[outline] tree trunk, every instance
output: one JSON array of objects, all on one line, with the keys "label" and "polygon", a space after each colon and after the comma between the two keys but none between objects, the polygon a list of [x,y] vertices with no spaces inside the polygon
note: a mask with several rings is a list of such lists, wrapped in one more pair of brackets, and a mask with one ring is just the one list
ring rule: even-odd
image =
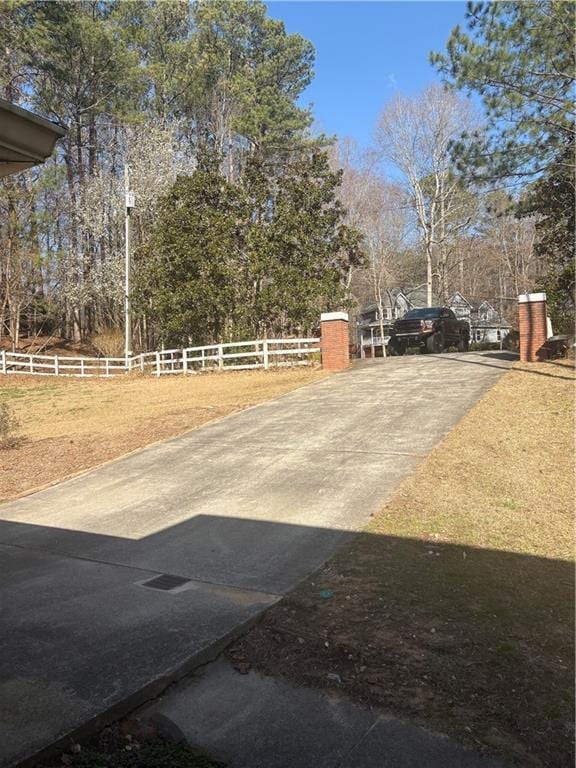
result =
[{"label": "tree trunk", "polygon": [[80,310],[78,307],[74,307],[72,311],[72,333],[73,341],[80,342],[82,338],[82,329],[80,315]]}]

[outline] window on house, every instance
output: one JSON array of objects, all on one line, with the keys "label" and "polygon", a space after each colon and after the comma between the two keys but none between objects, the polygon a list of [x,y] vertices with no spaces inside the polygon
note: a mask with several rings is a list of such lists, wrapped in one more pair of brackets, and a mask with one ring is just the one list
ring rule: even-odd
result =
[{"label": "window on house", "polygon": [[500,341],[501,341],[502,336],[501,335],[501,331],[499,328],[497,331],[497,340]]}]

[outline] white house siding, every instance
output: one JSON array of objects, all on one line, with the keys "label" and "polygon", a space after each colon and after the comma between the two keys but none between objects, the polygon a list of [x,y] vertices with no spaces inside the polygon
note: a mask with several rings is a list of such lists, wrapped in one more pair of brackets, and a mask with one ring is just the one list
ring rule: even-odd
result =
[{"label": "white house siding", "polygon": [[497,344],[504,340],[507,337],[511,330],[510,326],[499,326],[495,327],[472,327],[471,341],[483,344]]}]

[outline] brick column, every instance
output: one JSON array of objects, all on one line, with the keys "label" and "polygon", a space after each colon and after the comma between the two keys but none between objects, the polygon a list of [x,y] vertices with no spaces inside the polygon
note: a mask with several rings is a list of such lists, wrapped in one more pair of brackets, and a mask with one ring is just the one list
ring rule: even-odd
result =
[{"label": "brick column", "polygon": [[349,365],[349,324],[348,313],[344,312],[321,313],[321,355],[323,368],[334,371],[346,369]]},{"label": "brick column", "polygon": [[545,293],[534,293],[532,294],[522,294],[518,297],[519,327],[520,360],[524,362],[534,362],[540,359],[539,351],[546,341],[547,337],[547,309]]}]

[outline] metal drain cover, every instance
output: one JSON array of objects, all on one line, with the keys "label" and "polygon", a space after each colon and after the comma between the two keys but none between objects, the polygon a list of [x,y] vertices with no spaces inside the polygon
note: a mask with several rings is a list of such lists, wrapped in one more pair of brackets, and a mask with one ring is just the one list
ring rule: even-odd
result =
[{"label": "metal drain cover", "polygon": [[141,586],[152,589],[163,591],[173,591],[189,583],[190,579],[185,578],[168,574],[161,574],[161,575],[140,583]]}]

